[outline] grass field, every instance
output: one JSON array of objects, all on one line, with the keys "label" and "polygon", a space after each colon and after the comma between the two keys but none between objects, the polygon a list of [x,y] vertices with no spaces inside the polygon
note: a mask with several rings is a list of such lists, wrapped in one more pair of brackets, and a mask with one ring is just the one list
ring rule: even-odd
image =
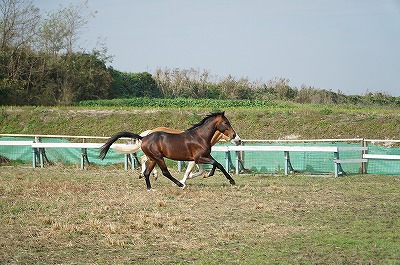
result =
[{"label": "grass field", "polygon": [[0,168],[0,264],[211,264],[400,264],[400,177],[361,175],[336,178],[330,177],[247,175],[233,176],[238,184],[232,187],[220,173],[211,178],[188,180],[188,189],[181,190],[164,177],[152,182],[155,192],[146,192],[144,180],[137,178],[137,173],[128,172],[111,166],[106,168],[92,168],[82,171],[74,168],[53,166],[42,169],[20,168]]},{"label": "grass field", "polygon": [[[324,105],[318,106],[312,105],[284,103],[280,104],[273,104],[269,107],[257,108],[241,108],[219,109],[224,110],[233,127],[242,139],[321,139],[344,138],[389,139],[397,139],[400,134],[400,113],[398,109],[358,108],[354,106],[332,105]],[[47,134],[103,136],[110,136],[120,131],[130,131],[138,133],[161,126],[184,130],[197,123],[208,114],[217,110],[208,108],[204,109],[190,108],[149,108],[117,107],[51,107],[0,107],[0,133],[19,134]]]}]

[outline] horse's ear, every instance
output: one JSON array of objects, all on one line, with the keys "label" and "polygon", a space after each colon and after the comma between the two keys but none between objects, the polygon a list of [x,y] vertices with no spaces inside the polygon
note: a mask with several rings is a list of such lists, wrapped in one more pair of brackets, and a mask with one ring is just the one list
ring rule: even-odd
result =
[{"label": "horse's ear", "polygon": [[223,111],[222,114],[222,116],[226,116],[224,115],[225,113],[225,111]]}]

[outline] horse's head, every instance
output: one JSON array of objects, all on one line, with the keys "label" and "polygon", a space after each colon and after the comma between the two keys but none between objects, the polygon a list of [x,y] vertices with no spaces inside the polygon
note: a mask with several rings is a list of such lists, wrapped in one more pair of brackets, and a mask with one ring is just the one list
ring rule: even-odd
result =
[{"label": "horse's head", "polygon": [[222,133],[226,136],[229,137],[229,141],[230,141],[237,145],[240,144],[240,138],[236,133],[232,127],[228,119],[225,116],[223,111],[220,115],[216,116],[217,121],[216,122],[216,129]]},{"label": "horse's head", "polygon": [[219,141],[221,138],[225,140],[226,142],[230,142],[236,145],[241,145],[242,143],[242,141],[238,134],[235,135],[237,136],[233,139],[230,139],[230,137],[223,134],[219,132],[218,133],[219,136],[215,138],[215,135],[212,140],[212,145]]}]

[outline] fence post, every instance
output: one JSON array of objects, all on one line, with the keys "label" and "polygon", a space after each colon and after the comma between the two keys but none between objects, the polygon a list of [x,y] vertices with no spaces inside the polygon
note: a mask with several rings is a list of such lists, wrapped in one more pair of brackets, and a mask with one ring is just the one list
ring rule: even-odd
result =
[{"label": "fence post", "polygon": [[[40,163],[40,150],[37,148],[32,148],[32,157],[33,159],[32,164],[33,168],[36,168],[37,164],[36,163],[37,159]],[[34,142],[36,143],[40,142],[40,138],[37,136],[34,137]]]},{"label": "fence post", "polygon": [[34,148],[32,148],[32,167],[35,168],[36,168],[36,149]]},{"label": "fence post", "polygon": [[[338,166],[339,168],[338,163],[334,162],[334,171],[335,177],[338,177],[338,170],[339,172]],[[334,152],[334,160],[339,159],[339,154],[338,152]]]},{"label": "fence post", "polygon": [[[45,149],[43,148],[37,148],[38,157],[41,169],[42,168],[44,167],[44,155]],[[41,142],[40,137],[36,136],[35,137],[35,142],[37,143]]]},{"label": "fence post", "polygon": [[225,166],[225,168],[228,173],[230,171],[229,160],[230,155],[230,151],[228,151],[230,150],[226,151],[225,156],[225,163],[226,161]]},{"label": "fence post", "polygon": [[[87,149],[85,148],[81,148],[81,170],[83,170],[85,165],[85,158],[87,161]],[[84,143],[86,142],[85,139],[84,137],[82,142]]]},{"label": "fence post", "polygon": [[235,154],[235,174],[238,175],[239,173],[239,152],[241,151],[236,151]]},{"label": "fence post", "polygon": [[285,161],[285,166],[284,171],[285,175],[288,175],[290,171],[294,171],[294,170],[291,164],[290,160],[289,151],[284,151]]},{"label": "fence post", "polygon": [[129,154],[125,154],[124,157],[124,168],[127,172],[128,168],[129,158]]},{"label": "fence post", "polygon": [[340,173],[340,175],[343,175],[344,173],[344,171],[341,165],[341,163],[339,163],[335,162],[335,160],[339,160],[339,150],[336,151],[338,152],[334,152],[334,168],[335,177],[338,177]]},{"label": "fence post", "polygon": [[[361,169],[360,167],[361,174],[367,174],[367,162],[362,162],[361,165]],[[361,142],[362,147],[368,147],[368,145],[367,140],[366,142],[364,138],[363,138]],[[367,152],[366,150],[362,150],[361,153],[361,158],[364,158],[364,154],[368,153]]]},{"label": "fence post", "polygon": [[[81,162],[82,168],[83,170],[85,166],[85,162],[88,165],[90,165],[90,163],[87,152],[87,148],[83,148],[82,151],[82,160]],[[86,143],[86,138],[83,138],[83,143]]]},{"label": "fence post", "polygon": [[129,156],[131,164],[131,170],[133,171],[134,170],[136,166],[136,162],[135,158],[134,158],[132,153],[130,154],[129,155]]}]

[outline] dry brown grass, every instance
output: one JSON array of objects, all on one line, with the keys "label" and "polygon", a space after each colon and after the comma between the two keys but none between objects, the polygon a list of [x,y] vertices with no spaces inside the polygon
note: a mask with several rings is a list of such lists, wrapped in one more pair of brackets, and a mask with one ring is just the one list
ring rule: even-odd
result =
[{"label": "dry brown grass", "polygon": [[[147,192],[143,179],[138,179],[137,174],[116,169],[91,169],[83,171],[72,168],[50,167],[43,169],[17,168],[1,168],[0,175],[0,263],[23,264],[132,264],[203,263],[258,263],[262,262],[295,263],[328,263],[384,261],[385,256],[390,262],[400,257],[394,251],[395,245],[378,245],[385,238],[398,245],[400,238],[395,235],[399,228],[399,178],[363,176],[339,178],[313,178],[301,176],[288,177],[276,176],[244,176],[234,177],[239,185],[231,187],[221,174],[212,178],[188,180],[188,189],[182,190],[163,177],[152,183],[156,192]],[[371,244],[378,244],[375,254],[365,257]],[[370,233],[369,242],[364,242],[364,233]],[[350,239],[361,241],[351,246]],[[367,224],[362,220],[371,220]]]}]

